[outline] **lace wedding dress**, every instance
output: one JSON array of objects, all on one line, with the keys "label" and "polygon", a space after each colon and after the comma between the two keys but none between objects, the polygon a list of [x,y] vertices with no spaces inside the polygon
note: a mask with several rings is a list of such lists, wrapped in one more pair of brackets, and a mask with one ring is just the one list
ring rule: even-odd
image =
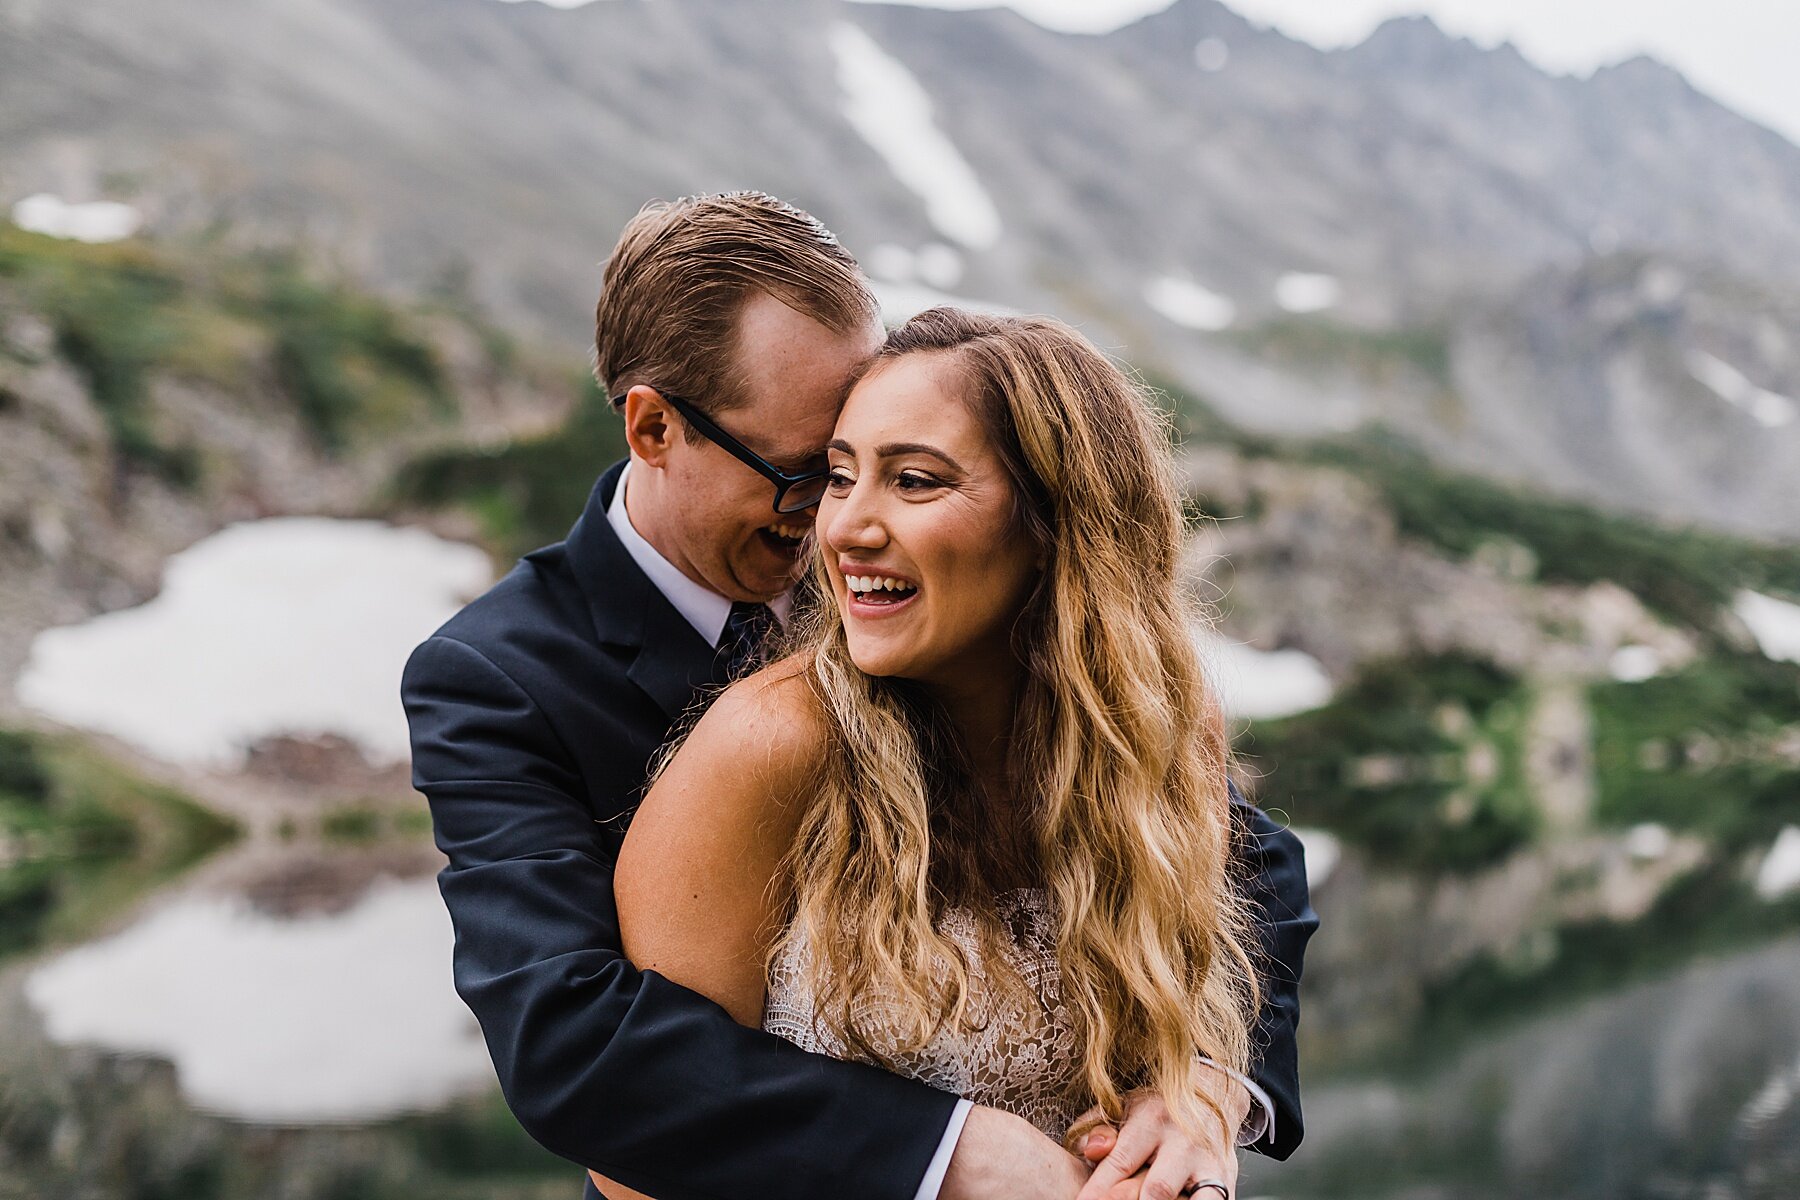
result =
[{"label": "lace wedding dress", "polygon": [[[980,1104],[1015,1113],[1058,1141],[1089,1102],[1075,1104],[1069,1095],[1081,1069],[1079,1051],[1067,1010],[1061,1002],[1054,927],[1048,894],[1043,889],[1021,889],[997,895],[996,910],[1006,935],[997,949],[1027,985],[1028,996],[1016,998],[1016,989],[992,988],[990,964],[984,964],[974,913],[953,907],[940,917],[939,930],[963,949],[971,965],[970,1008],[976,1028],[966,1033],[946,1027],[919,1051],[897,1057],[899,1072]],[[809,948],[802,943],[788,946],[773,965],[762,1027],[809,1051],[844,1058],[855,1057],[843,1043],[815,1024],[814,998],[805,988],[804,969],[810,961]],[[880,1011],[892,1001],[873,995],[858,998],[854,1008],[861,1028],[881,1028]]]}]

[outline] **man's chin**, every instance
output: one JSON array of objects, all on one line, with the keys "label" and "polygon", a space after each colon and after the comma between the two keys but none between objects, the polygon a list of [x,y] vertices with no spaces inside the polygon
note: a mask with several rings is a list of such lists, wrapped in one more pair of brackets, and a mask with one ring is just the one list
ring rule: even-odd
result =
[{"label": "man's chin", "polygon": [[753,591],[765,592],[770,596],[780,595],[791,588],[801,573],[802,564],[799,544],[791,547],[773,545],[770,540],[759,535],[758,543],[739,578]]},{"label": "man's chin", "polygon": [[765,570],[739,572],[738,579],[743,591],[753,597],[755,602],[767,603],[789,591],[797,580],[797,573],[784,574],[776,572],[770,572]]},{"label": "man's chin", "polygon": [[790,564],[790,571],[797,561],[804,545],[804,540],[789,540],[764,529],[756,532],[753,536],[755,542],[769,559]]}]

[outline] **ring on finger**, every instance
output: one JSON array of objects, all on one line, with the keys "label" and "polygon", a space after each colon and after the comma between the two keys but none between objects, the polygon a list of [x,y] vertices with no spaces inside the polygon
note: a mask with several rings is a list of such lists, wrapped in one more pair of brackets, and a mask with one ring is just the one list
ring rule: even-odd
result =
[{"label": "ring on finger", "polygon": [[1216,1190],[1221,1200],[1232,1200],[1230,1190],[1223,1181],[1216,1179],[1209,1179],[1191,1183],[1181,1194],[1185,1196],[1196,1196],[1203,1191],[1210,1189]]}]

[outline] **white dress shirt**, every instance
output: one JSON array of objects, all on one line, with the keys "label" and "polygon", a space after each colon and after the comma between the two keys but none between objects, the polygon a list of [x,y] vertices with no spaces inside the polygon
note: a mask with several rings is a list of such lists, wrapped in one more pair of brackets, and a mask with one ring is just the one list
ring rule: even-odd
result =
[{"label": "white dress shirt", "polygon": [[[630,557],[662,594],[710,645],[717,647],[729,617],[732,601],[691,579],[669,561],[634,528],[627,510],[627,487],[632,470],[629,462],[621,475],[606,514],[608,520]],[[785,627],[792,605],[791,591],[767,602],[778,621]]]},{"label": "white dress shirt", "polygon": [[[627,485],[633,468],[629,462],[620,477],[606,517],[634,563],[709,645],[717,646],[726,626],[733,602],[690,578],[670,562],[634,528],[627,509]],[[974,1104],[959,1098],[914,1200],[937,1200],[953,1153]],[[1239,1145],[1247,1145],[1273,1130],[1273,1109],[1266,1094],[1248,1078],[1231,1071],[1250,1092],[1253,1104],[1237,1139]],[[778,621],[785,626],[792,607],[791,591],[768,602]]]}]

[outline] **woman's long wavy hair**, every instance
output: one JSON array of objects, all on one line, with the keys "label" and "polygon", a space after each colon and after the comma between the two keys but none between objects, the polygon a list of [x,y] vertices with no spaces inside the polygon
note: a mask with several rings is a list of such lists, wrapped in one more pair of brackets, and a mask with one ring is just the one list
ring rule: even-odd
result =
[{"label": "woman's long wavy hair", "polygon": [[[1014,484],[1018,530],[1038,547],[1045,567],[1013,630],[1024,679],[1009,748],[1009,797],[980,795],[954,730],[921,688],[905,680],[868,676],[851,662],[839,609],[827,600],[800,634],[802,660],[834,743],[820,767],[820,787],[788,862],[794,915],[782,939],[801,939],[821,1023],[866,1059],[892,1067],[895,1054],[919,1048],[949,1021],[968,1028],[981,1020],[970,1003],[970,965],[934,925],[946,904],[975,908],[988,939],[1001,936],[992,900],[998,880],[1032,880],[1048,889],[1056,912],[1060,989],[1086,1060],[1070,1099],[1120,1114],[1124,1090],[1154,1087],[1190,1132],[1219,1108],[1196,1088],[1195,1049],[1244,1070],[1258,998],[1246,906],[1233,879],[1235,838],[1227,786],[1229,734],[1196,655],[1175,573],[1184,524],[1165,427],[1143,390],[1074,330],[1054,319],[989,317],[941,307],[919,315],[892,333],[870,371],[905,355],[938,354],[998,449]],[[822,555],[814,555],[815,583],[830,597]],[[894,997],[873,1012],[859,997]]]}]

